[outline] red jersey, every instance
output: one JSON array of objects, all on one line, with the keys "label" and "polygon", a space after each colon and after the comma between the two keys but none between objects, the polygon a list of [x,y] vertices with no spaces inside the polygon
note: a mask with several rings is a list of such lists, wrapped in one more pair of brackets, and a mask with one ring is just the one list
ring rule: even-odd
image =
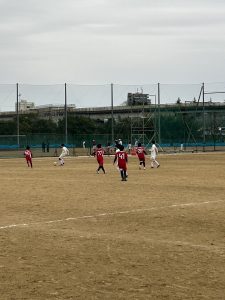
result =
[{"label": "red jersey", "polygon": [[126,152],[124,151],[119,151],[117,152],[116,152],[115,156],[115,160],[114,160],[115,162],[117,158],[118,162],[118,165],[119,169],[127,170],[126,169],[126,165],[128,158],[128,156]]},{"label": "red jersey", "polygon": [[103,165],[103,160],[104,152],[103,148],[96,148],[95,153],[97,160],[100,165]]},{"label": "red jersey", "polygon": [[25,150],[24,154],[27,161],[28,159],[30,161],[32,158],[32,152],[29,150]]},{"label": "red jersey", "polygon": [[145,160],[145,156],[146,152],[144,148],[145,147],[139,146],[141,147],[137,147],[136,152],[138,156],[139,160]]}]

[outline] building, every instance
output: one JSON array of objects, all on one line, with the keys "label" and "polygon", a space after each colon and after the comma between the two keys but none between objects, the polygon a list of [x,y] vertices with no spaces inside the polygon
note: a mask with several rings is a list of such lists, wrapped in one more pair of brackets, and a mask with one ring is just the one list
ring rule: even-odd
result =
[{"label": "building", "polygon": [[[31,109],[34,109],[35,107],[35,106],[34,102],[30,102],[26,100],[20,100],[18,103],[18,110],[21,112],[27,111]],[[15,103],[15,109],[17,112],[17,103]]]},{"label": "building", "polygon": [[142,105],[146,105],[151,104],[151,100],[149,98],[149,94],[139,93],[141,92],[137,92],[135,93],[128,93],[127,98],[127,105],[129,106]]}]

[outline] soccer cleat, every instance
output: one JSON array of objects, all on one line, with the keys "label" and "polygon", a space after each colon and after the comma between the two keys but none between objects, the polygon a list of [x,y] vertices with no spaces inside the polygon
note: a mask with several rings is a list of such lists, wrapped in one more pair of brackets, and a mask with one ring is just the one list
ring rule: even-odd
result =
[{"label": "soccer cleat", "polygon": [[159,165],[156,167],[159,168],[161,166]]}]

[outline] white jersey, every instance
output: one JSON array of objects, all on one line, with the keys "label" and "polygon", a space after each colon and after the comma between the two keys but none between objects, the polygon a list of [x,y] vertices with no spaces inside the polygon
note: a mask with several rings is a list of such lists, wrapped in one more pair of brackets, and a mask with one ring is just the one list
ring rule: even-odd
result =
[{"label": "white jersey", "polygon": [[63,157],[69,155],[69,151],[67,147],[63,146],[62,148],[62,152],[60,156],[61,157]]},{"label": "white jersey", "polygon": [[149,151],[151,152],[151,157],[154,158],[155,158],[158,152],[158,150],[155,144],[154,143]]}]

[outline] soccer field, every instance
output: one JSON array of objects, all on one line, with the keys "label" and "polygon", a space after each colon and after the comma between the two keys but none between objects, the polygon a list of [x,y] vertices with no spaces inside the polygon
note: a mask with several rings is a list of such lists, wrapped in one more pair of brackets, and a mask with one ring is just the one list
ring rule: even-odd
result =
[{"label": "soccer field", "polygon": [[148,157],[146,170],[139,170],[137,158],[130,156],[128,166],[128,182],[121,182],[119,173],[113,165],[113,157],[105,157],[105,167],[107,174],[96,174],[97,163],[94,157],[69,157],[65,159],[65,167],[54,166],[54,158],[33,158],[34,169],[28,168],[24,159],[0,159],[1,196],[0,201],[1,210],[0,221],[0,300],[25,299],[29,300],[66,299],[154,299],[183,299],[225,299],[225,153],[193,154],[159,155],[160,169],[151,169]]}]

